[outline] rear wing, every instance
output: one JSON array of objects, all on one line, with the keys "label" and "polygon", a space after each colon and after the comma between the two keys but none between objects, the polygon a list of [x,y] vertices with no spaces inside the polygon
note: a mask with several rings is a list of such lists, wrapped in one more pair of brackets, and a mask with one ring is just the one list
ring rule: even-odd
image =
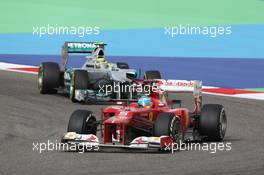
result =
[{"label": "rear wing", "polygon": [[63,70],[65,69],[68,61],[69,53],[92,53],[96,48],[100,48],[104,49],[104,47],[106,44],[102,42],[65,42],[63,46],[62,47],[62,66]]},{"label": "rear wing", "polygon": [[156,80],[155,80],[157,88],[162,92],[173,92],[177,93],[182,92],[189,92],[193,93],[194,101],[195,106],[194,111],[195,114],[199,114],[201,112],[202,102],[202,81],[196,80],[168,80],[158,79]]},{"label": "rear wing", "polygon": [[172,92],[192,92],[195,98],[201,96],[202,90],[202,81],[196,80],[170,80],[158,79],[154,81],[156,81],[156,85],[160,88],[161,91]]}]

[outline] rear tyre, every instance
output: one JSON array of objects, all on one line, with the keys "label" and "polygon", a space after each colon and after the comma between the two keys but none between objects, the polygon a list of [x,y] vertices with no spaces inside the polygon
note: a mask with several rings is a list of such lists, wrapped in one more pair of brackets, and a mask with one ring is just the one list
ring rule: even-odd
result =
[{"label": "rear tyre", "polygon": [[177,143],[181,140],[183,139],[182,129],[180,119],[179,117],[172,113],[160,113],[157,117],[157,118],[154,124],[153,131],[153,135],[156,136],[170,136],[172,137],[174,142]]},{"label": "rear tyre", "polygon": [[222,105],[214,104],[207,104],[203,106],[199,122],[199,129],[201,136],[205,136],[205,139],[209,141],[222,141],[224,138],[226,132],[227,124],[227,119],[224,107]]},{"label": "rear tyre", "polygon": [[58,64],[57,63],[49,62],[44,62],[40,65],[38,73],[38,88],[41,94],[56,93],[57,93],[57,88],[59,87],[60,83],[60,69]]},{"label": "rear tyre", "polygon": [[126,63],[120,62],[118,62],[116,63],[118,68],[123,69],[129,69],[129,65]]},{"label": "rear tyre", "polygon": [[73,112],[71,116],[68,124],[68,128],[67,131],[70,132],[75,132],[78,134],[92,134],[96,135],[97,127],[96,122],[96,118],[93,116],[91,111],[83,110],[77,110]]},{"label": "rear tyre", "polygon": [[149,70],[151,71],[146,71],[144,75],[144,80],[158,79],[162,79],[160,72],[156,70]]},{"label": "rear tyre", "polygon": [[79,89],[80,90],[84,90],[88,89],[89,80],[88,73],[86,70],[74,70],[72,77],[72,79],[70,89],[70,98],[72,102],[77,102],[77,100],[75,98],[75,90]]}]

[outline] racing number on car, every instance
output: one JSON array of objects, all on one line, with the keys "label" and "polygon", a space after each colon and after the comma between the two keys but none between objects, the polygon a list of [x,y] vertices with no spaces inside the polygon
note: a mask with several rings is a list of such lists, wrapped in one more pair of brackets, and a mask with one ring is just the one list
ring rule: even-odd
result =
[{"label": "racing number on car", "polygon": [[152,111],[148,113],[148,120],[153,121],[153,112]]}]

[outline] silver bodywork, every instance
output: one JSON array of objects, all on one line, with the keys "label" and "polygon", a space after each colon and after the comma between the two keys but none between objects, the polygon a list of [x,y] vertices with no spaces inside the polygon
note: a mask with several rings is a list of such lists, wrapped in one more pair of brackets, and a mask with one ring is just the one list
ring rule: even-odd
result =
[{"label": "silver bodywork", "polygon": [[132,79],[127,77],[129,76],[129,75],[136,78],[137,74],[137,70],[133,69],[122,69],[118,68],[116,63],[106,63],[108,64],[100,63],[98,65],[98,58],[104,56],[104,53],[103,48],[97,48],[92,52],[91,56],[87,56],[86,58],[87,58],[86,62],[84,63],[81,69],[87,70],[87,71],[89,74],[89,78],[91,81],[96,80],[103,78],[109,78],[110,80],[117,81],[122,83],[127,82],[132,82]]},{"label": "silver bodywork", "polygon": [[[67,79],[69,87],[71,86],[71,76],[75,70],[85,70],[88,74],[89,84],[93,86],[97,86],[97,88],[81,89],[74,89],[74,98],[78,101],[108,101],[112,100],[112,93],[107,93],[98,91],[98,84],[100,89],[102,87],[105,85],[112,85],[114,82],[118,84],[131,84],[138,77],[137,70],[133,69],[127,69],[118,67],[118,63],[109,63],[105,60],[104,55],[104,47],[97,47],[90,53],[92,55],[86,56],[86,60],[82,67],[78,68],[68,69],[64,74],[64,79]],[[121,99],[121,92],[115,94],[115,99]],[[129,98],[133,98],[131,94]],[[100,61],[101,58],[105,61]]]}]

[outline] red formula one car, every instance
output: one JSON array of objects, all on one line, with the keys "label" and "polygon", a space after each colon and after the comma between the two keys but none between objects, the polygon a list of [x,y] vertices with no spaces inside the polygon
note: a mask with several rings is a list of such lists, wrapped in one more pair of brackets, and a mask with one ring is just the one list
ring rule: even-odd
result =
[{"label": "red formula one car", "polygon": [[[138,149],[152,149],[163,150],[173,143],[183,142],[189,140],[198,140],[205,139],[213,141],[219,141],[223,140],[226,131],[227,123],[225,110],[223,106],[218,104],[206,104],[202,106],[201,89],[202,86],[200,81],[174,80],[155,80],[155,84],[159,87],[159,92],[152,92],[149,96],[145,96],[139,99],[138,103],[134,102],[127,104],[122,102],[118,105],[110,106],[103,109],[101,113],[101,118],[98,122],[92,111],[78,110],[71,115],[68,126],[68,131],[62,138],[62,142],[72,145],[76,144],[84,146],[93,146],[97,148],[112,147]],[[186,108],[181,107],[181,100],[176,100],[166,101],[166,91],[181,92],[193,92],[194,96],[195,109],[192,111]],[[97,131],[101,131],[101,134],[97,134]]]}]

